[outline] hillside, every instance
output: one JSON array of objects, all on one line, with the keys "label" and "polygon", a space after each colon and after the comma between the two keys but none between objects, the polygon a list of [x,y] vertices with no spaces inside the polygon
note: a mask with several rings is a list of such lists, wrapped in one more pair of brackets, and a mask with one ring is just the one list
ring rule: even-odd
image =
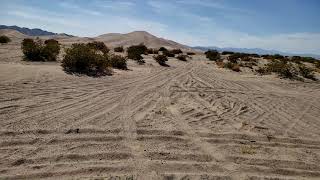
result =
[{"label": "hillside", "polygon": [[125,34],[115,33],[104,34],[99,36],[95,38],[96,40],[105,42],[107,45],[112,46],[128,46],[143,43],[148,47],[157,48],[164,46],[162,47],[170,48],[191,49],[191,48],[185,45],[180,44],[176,42],[162,38],[157,37],[147,32],[143,31],[136,31],[129,33]]}]

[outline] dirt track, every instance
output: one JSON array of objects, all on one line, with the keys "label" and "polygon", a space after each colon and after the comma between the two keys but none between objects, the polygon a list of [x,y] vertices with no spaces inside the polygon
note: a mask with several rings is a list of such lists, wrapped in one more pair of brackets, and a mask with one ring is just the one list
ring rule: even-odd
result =
[{"label": "dirt track", "polygon": [[159,67],[149,56],[146,65],[140,66],[130,62],[129,67],[131,71],[116,71],[115,76],[99,78],[78,77],[65,74],[58,64],[34,64],[28,65],[4,63],[0,65],[0,178],[19,178],[32,179],[50,177],[54,179],[69,178],[119,177],[123,179],[269,179],[276,178],[282,179],[320,179],[320,83],[306,83],[277,79],[271,76],[261,77],[230,72],[218,68],[199,57],[187,63],[169,59],[170,68]]}]

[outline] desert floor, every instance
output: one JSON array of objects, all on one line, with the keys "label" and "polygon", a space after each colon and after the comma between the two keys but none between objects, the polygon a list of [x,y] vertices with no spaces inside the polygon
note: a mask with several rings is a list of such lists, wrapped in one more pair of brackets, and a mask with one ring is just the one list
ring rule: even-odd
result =
[{"label": "desert floor", "polygon": [[0,179],[40,179],[44,178],[61,179],[87,178],[134,179],[220,179],[248,179],[253,180],[268,179],[320,179],[320,83],[310,83],[278,79],[271,75],[262,77],[248,73],[238,73],[218,68],[202,56],[195,56],[186,63],[171,58],[168,63],[171,67],[161,67],[153,61],[151,56],[146,57],[146,64],[141,66],[129,60],[128,71],[115,70],[114,75],[98,78],[68,75],[62,71],[59,63],[31,63],[21,62],[21,52],[12,53],[10,45],[0,47]]}]

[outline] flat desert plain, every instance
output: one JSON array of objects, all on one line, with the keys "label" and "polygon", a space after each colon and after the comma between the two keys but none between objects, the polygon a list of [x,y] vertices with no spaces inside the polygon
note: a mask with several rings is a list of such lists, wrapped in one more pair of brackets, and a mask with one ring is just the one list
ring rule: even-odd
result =
[{"label": "flat desert plain", "polygon": [[59,63],[34,63],[21,61],[22,55],[19,42],[0,46],[0,179],[124,179],[128,180],[143,179],[167,179],[239,180],[283,180],[320,179],[320,84],[316,82],[303,82],[280,79],[273,75],[261,76],[243,72],[239,73],[219,68],[214,63],[207,60],[204,55],[196,55],[186,63],[170,57],[168,63],[171,67],[161,67],[149,56],[144,56],[146,64],[140,65],[128,60],[128,71],[114,70],[114,75],[97,78],[65,74]]}]

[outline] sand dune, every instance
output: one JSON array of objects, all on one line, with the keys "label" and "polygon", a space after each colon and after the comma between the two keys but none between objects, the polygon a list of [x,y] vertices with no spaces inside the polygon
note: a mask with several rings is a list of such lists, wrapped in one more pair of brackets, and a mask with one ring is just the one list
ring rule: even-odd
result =
[{"label": "sand dune", "polygon": [[58,63],[21,63],[21,57],[17,56],[18,48],[13,42],[0,48],[0,179],[140,179],[194,179],[227,180],[231,179],[262,180],[278,179],[283,180],[320,179],[320,173],[320,84],[283,80],[270,75],[262,77],[246,73],[237,73],[218,68],[213,62],[208,62],[203,55],[197,55],[187,62],[182,62],[170,57],[168,63],[171,67],[161,67],[149,56],[145,56],[146,64],[141,66],[131,61],[128,62],[129,71],[115,70],[114,75],[98,78],[72,76],[64,73]]}]

